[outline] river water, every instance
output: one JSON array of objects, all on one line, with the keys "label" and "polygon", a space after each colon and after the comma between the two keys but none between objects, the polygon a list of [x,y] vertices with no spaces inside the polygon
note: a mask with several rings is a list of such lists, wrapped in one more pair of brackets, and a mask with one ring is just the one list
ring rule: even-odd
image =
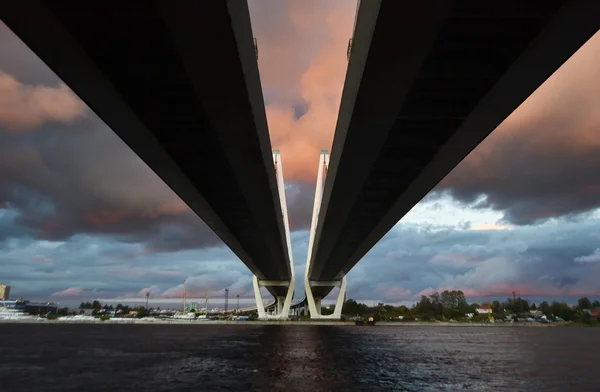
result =
[{"label": "river water", "polygon": [[584,328],[387,326],[363,327],[345,326],[241,325],[79,325],[0,324],[0,391],[216,391],[220,390],[293,391],[536,391],[600,391],[600,372],[596,369],[600,356],[600,328]]}]

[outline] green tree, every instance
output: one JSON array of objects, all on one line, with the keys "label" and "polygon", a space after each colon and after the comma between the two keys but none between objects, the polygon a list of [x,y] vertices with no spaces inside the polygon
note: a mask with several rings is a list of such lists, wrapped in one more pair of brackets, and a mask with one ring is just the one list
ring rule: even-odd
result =
[{"label": "green tree", "polygon": [[590,300],[586,297],[583,297],[578,300],[578,305],[579,309],[590,309],[592,308],[592,304]]},{"label": "green tree", "polygon": [[596,308],[600,307],[600,301],[596,300],[594,300],[592,304],[593,309],[594,308]]},{"label": "green tree", "polygon": [[142,318],[147,317],[150,315],[148,311],[145,307],[141,306],[140,306],[136,308],[137,313],[136,317],[138,318]]},{"label": "green tree", "polygon": [[443,315],[446,317],[451,318],[461,316],[468,312],[468,305],[465,297],[463,291],[451,291],[445,290],[440,296],[440,302],[442,307]]},{"label": "green tree", "polygon": [[494,300],[491,305],[491,307],[493,314],[495,318],[503,318],[504,316],[504,309],[503,304],[496,300]]},{"label": "green tree", "polygon": [[342,313],[349,316],[354,316],[358,315],[363,316],[368,313],[368,309],[367,305],[361,303],[357,303],[354,299],[348,299],[344,304],[342,309]]}]

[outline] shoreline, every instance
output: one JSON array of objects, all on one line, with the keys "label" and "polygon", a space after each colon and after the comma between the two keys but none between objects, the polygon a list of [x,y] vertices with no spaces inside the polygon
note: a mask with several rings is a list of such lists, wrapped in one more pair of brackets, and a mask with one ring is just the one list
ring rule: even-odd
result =
[{"label": "shoreline", "polygon": [[[320,326],[355,326],[354,322],[342,321],[280,321],[276,320],[270,321],[246,321],[242,322],[230,321],[218,321],[174,320],[151,320],[137,319],[121,321],[81,320],[82,321],[70,320],[51,320],[43,319],[39,320],[33,319],[28,320],[0,320],[0,324],[37,324],[60,325],[67,324],[71,325],[82,324],[117,325],[198,325],[196,326],[229,325],[247,326],[258,325],[262,326],[267,325]],[[379,326],[390,327],[484,327],[564,327],[572,325],[572,323],[555,323],[549,324],[520,322],[518,323],[480,323],[420,322],[379,322],[372,326],[359,326],[362,328],[371,328]]]}]

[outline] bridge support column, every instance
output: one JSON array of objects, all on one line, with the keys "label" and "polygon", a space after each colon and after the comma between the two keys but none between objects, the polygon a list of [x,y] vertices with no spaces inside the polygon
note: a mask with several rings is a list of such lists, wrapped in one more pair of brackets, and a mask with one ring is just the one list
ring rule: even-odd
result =
[{"label": "bridge support column", "polygon": [[[309,239],[309,243],[304,281],[306,297],[311,319],[340,319],[346,291],[346,276],[339,280],[335,281],[310,281],[309,276],[312,261],[311,257],[316,233],[324,186],[325,179],[328,168],[329,160],[329,156],[327,150],[322,150],[319,159],[319,165],[315,190],[315,195],[313,207],[313,212]],[[333,314],[329,315],[322,315],[321,302],[322,298],[318,297],[314,298],[312,287],[339,287],[340,289]]]},{"label": "bridge support column", "polygon": [[[292,279],[289,281],[277,281],[259,280],[255,275],[253,278],[253,284],[258,314],[258,318],[261,320],[268,320],[272,319],[281,320],[285,320],[289,318],[290,309],[293,296],[295,282],[292,274]],[[287,287],[287,292],[285,296],[277,296],[276,299],[274,314],[269,314],[265,309],[264,303],[260,289],[262,287]]]},{"label": "bridge support column", "polygon": [[[282,212],[285,236],[286,241],[285,244],[288,253],[291,278],[289,281],[279,281],[259,280],[255,275],[253,278],[253,284],[257,307],[259,319],[263,320],[272,319],[284,320],[289,319],[289,315],[294,292],[295,281],[293,259],[291,244],[288,215],[282,164],[279,150],[273,150],[273,156],[274,166],[276,177]],[[285,296],[277,296],[276,299],[274,314],[268,314],[265,308],[260,289],[262,287],[287,287],[287,292]]]},{"label": "bridge support column", "polygon": [[[341,319],[342,310],[346,291],[346,284],[347,280],[345,275],[340,281],[329,281],[325,282],[315,281],[310,281],[307,275],[305,275],[305,287],[307,302],[311,319]],[[323,298],[314,297],[312,290],[313,287],[339,287],[339,292],[336,301],[333,314],[328,315],[322,315],[321,302]]]}]

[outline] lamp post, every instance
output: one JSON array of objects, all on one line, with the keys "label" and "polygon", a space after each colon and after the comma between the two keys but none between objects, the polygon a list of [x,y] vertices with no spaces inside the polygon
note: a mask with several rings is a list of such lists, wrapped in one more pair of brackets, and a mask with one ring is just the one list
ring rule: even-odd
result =
[{"label": "lamp post", "polygon": [[149,308],[148,307],[149,295],[151,294],[148,292],[146,292],[146,310],[148,311]]}]

